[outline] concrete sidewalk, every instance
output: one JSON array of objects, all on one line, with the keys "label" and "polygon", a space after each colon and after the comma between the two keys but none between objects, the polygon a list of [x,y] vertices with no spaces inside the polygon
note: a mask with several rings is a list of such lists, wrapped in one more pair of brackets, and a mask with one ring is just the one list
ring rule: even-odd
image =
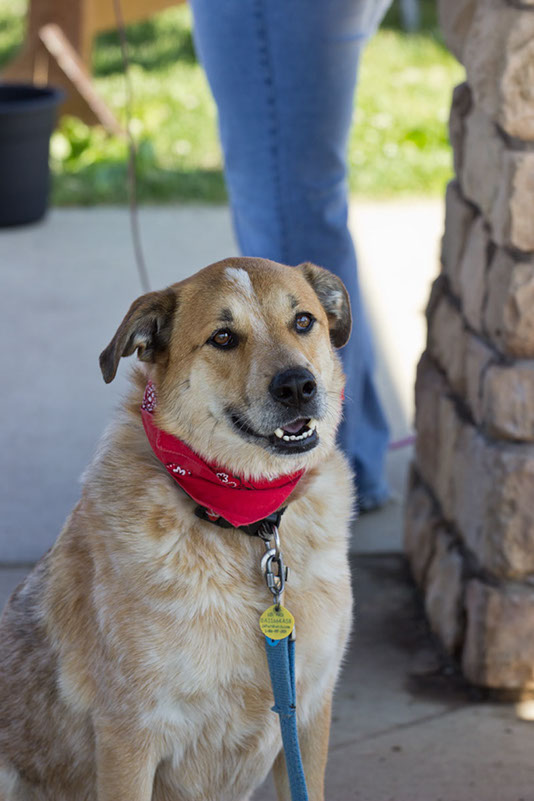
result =
[{"label": "concrete sidewalk", "polygon": [[[56,210],[43,225],[0,232],[0,267],[2,279],[0,326],[4,343],[4,369],[0,499],[1,520],[0,563],[12,563],[0,570],[0,605],[55,538],[79,494],[78,480],[125,389],[128,371],[123,364],[116,382],[106,387],[98,370],[98,354],[111,337],[132,299],[140,293],[131,251],[127,214],[124,209]],[[523,718],[529,714],[526,706],[497,705],[463,684],[430,637],[401,554],[402,494],[411,449],[392,450],[388,462],[389,479],[398,497],[382,511],[364,516],[356,525],[353,542],[356,607],[356,627],[336,698],[327,781],[329,801],[532,801],[534,797],[534,761],[531,756],[534,733]],[[439,201],[418,203],[354,204],[350,216],[359,246],[362,287],[376,340],[378,377],[395,440],[411,434],[414,370],[425,336],[423,312],[436,266],[443,211]],[[177,280],[215,260],[236,253],[227,210],[223,208],[144,208],[141,221],[152,287],[157,288]],[[274,801],[270,780],[257,794],[254,801]]]}]

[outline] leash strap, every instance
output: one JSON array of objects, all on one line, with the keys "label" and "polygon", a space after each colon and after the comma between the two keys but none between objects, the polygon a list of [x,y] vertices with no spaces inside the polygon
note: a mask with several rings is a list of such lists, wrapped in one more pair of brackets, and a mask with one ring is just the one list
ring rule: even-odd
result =
[{"label": "leash strap", "polygon": [[308,795],[298,739],[296,715],[295,664],[295,640],[290,636],[280,640],[275,640],[265,637],[265,645],[275,704],[272,709],[279,715],[284,753],[289,780],[292,801],[308,801]]}]

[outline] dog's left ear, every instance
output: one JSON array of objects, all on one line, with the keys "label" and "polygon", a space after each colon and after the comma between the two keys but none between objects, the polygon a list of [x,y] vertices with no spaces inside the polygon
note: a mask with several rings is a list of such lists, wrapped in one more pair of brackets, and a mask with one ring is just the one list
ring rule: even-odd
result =
[{"label": "dog's left ear", "polygon": [[121,357],[130,355],[136,350],[140,360],[153,363],[159,354],[163,352],[169,344],[173,317],[177,302],[176,292],[170,288],[160,291],[150,292],[136,299],[131,306],[110,343],[100,355],[99,360],[104,380],[108,384],[114,379]]},{"label": "dog's left ear", "polygon": [[341,279],[329,271],[306,261],[297,267],[312,286],[328,317],[331,342],[337,348],[343,347],[347,342],[350,336],[352,324],[352,320],[349,295]]}]

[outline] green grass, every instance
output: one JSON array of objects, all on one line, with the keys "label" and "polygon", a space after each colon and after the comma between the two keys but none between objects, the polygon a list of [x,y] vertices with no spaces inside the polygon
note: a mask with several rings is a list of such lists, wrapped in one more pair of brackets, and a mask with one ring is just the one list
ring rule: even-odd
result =
[{"label": "green grass", "polygon": [[357,110],[349,147],[350,177],[352,191],[363,195],[382,196],[405,194],[440,194],[452,173],[452,156],[448,140],[447,124],[452,87],[463,80],[463,69],[444,48],[433,29],[409,36],[384,26],[368,45],[361,67]]},{"label": "green grass", "polygon": [[[349,147],[351,191],[369,197],[441,193],[452,171],[446,124],[452,87],[462,79],[462,69],[439,41],[432,0],[422,0],[423,24],[420,33],[408,35],[399,30],[398,10],[394,7],[364,53],[360,70],[358,107]],[[140,200],[146,203],[180,201],[221,202],[226,198],[216,126],[216,112],[203,72],[197,63],[192,42],[190,10],[183,5],[153,16],[150,20],[129,27],[128,32],[134,99],[133,130],[138,146],[137,174]],[[126,147],[123,142],[74,118],[64,118],[52,139],[53,201],[60,205],[126,202]],[[93,69],[96,87],[120,119],[124,119],[125,89],[117,34],[108,33],[97,38],[93,52]],[[25,0],[0,0],[0,66],[11,58],[22,38]]]},{"label": "green grass", "polygon": [[0,0],[0,68],[11,59],[23,38],[24,28],[24,16],[26,5],[26,0]]}]

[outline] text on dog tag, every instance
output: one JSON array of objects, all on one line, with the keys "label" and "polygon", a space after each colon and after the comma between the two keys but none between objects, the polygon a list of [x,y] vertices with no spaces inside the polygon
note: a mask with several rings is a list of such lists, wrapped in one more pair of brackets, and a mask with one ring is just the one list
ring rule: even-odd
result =
[{"label": "text on dog tag", "polygon": [[260,628],[263,634],[273,640],[281,640],[288,636],[293,630],[295,623],[293,616],[287,609],[280,605],[273,605],[264,611],[260,618]]}]

